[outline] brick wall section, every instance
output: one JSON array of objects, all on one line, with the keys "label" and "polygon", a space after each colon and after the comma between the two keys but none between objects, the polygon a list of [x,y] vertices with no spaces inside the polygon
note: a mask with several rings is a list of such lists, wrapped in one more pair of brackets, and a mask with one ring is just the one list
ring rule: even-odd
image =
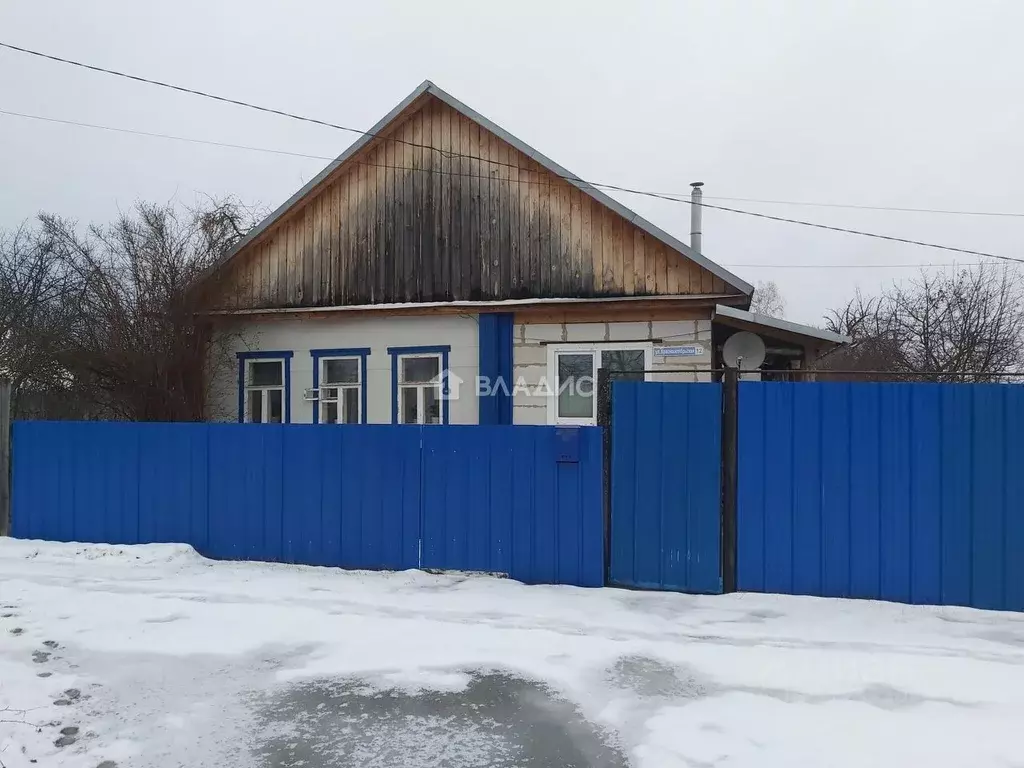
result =
[{"label": "brick wall section", "polygon": [[[707,381],[711,375],[694,369],[709,369],[712,365],[711,320],[680,320],[673,321],[581,323],[542,324],[538,323],[518,324],[514,327],[513,338],[514,377],[532,389],[545,379],[554,390],[554,372],[548,370],[548,353],[550,344],[593,342],[602,343],[655,341],[655,354],[658,346],[675,346],[697,342],[703,344],[705,355],[692,357],[653,357],[651,381]],[[548,397],[540,394],[516,391],[513,400],[513,423],[518,424],[548,424]]]}]

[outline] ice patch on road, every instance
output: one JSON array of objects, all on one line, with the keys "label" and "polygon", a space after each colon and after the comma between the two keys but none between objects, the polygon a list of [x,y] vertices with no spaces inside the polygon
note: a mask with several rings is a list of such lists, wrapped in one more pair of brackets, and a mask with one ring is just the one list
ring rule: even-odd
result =
[{"label": "ice patch on road", "polygon": [[500,672],[465,674],[469,681],[462,691],[417,691],[414,695],[400,688],[377,689],[361,680],[306,680],[269,696],[258,705],[262,715],[258,728],[264,742],[257,752],[265,768],[305,765],[428,768],[435,766],[489,766],[493,768],[626,768],[627,759],[604,734],[582,718],[574,705],[538,683]]},{"label": "ice patch on road", "polygon": [[472,676],[466,673],[447,670],[414,669],[386,673],[380,676],[379,686],[415,695],[427,691],[458,693],[465,691],[473,681]]}]

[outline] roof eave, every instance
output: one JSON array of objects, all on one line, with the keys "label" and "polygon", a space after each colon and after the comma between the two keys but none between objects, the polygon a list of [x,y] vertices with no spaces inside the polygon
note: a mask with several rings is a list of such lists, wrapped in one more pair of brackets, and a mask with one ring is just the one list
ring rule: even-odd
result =
[{"label": "roof eave", "polygon": [[556,175],[561,177],[582,191],[617,213],[628,221],[704,268],[744,294],[751,295],[754,290],[753,286],[709,259],[689,246],[645,219],[616,200],[569,171],[432,83],[428,82],[428,92],[469,117]]},{"label": "roof eave", "polygon": [[733,307],[720,304],[714,308],[712,320],[716,320],[720,316],[725,318],[780,331],[795,335],[814,339],[838,345],[849,344],[853,341],[850,337],[838,334],[811,326],[762,315]]}]

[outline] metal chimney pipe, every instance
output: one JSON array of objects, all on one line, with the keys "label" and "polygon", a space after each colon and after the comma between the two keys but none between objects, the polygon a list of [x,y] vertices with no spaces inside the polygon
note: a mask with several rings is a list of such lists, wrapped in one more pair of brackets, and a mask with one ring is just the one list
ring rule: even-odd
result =
[{"label": "metal chimney pipe", "polygon": [[702,253],[702,190],[703,182],[691,182],[692,191],[691,196],[691,227],[690,244],[692,249],[698,253]]}]

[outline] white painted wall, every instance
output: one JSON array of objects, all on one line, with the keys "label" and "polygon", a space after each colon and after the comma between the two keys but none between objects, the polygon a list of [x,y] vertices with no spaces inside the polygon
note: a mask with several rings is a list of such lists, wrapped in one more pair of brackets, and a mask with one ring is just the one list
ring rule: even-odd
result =
[{"label": "white painted wall", "polygon": [[[541,425],[549,423],[549,397],[534,391],[543,377],[553,390],[555,386],[555,371],[549,369],[549,345],[582,342],[600,343],[649,341],[656,340],[651,369],[657,372],[647,375],[651,381],[709,381],[711,375],[697,370],[712,367],[711,320],[546,324],[518,324],[514,326],[513,347],[514,376],[518,383],[521,379],[530,391],[518,387],[513,396],[513,423]],[[691,357],[663,357],[656,354],[658,346],[682,345],[699,342],[705,349],[704,355]]]},{"label": "white painted wall", "polygon": [[[479,331],[476,316],[440,315],[345,318],[343,312],[331,317],[311,318],[288,316],[241,321],[232,331],[224,331],[229,340],[223,345],[238,351],[292,351],[291,370],[291,423],[312,423],[314,403],[303,400],[303,390],[313,386],[313,361],[310,349],[370,347],[371,353],[367,359],[367,423],[390,423],[392,414],[391,357],[388,347],[450,345],[449,370],[466,382],[458,396],[449,402],[449,424],[477,424],[479,411],[475,388],[479,357]],[[236,421],[237,417],[238,382],[236,365],[216,365],[211,389],[209,409],[211,420]]]}]

